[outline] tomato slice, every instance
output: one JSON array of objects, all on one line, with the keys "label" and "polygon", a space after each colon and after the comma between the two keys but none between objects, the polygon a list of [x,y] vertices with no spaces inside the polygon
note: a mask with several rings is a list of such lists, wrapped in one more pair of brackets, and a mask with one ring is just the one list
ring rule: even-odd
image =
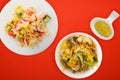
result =
[{"label": "tomato slice", "polygon": [[39,33],[41,37],[42,36],[46,33],[44,32],[41,32]]},{"label": "tomato slice", "polygon": [[11,36],[15,37],[15,33],[14,35],[13,31],[9,31],[8,33],[10,37]]}]

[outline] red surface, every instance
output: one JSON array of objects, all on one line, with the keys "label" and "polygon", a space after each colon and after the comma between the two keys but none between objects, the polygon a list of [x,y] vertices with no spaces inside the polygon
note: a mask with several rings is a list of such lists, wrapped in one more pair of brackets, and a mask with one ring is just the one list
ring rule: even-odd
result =
[{"label": "red surface", "polygon": [[[103,54],[103,58],[102,63],[100,67],[96,73],[89,77],[81,80],[120,80],[120,47],[119,49],[120,43],[120,16],[113,24],[115,32],[114,38],[110,40],[106,41],[100,39],[94,35],[90,29],[90,21],[93,17],[98,16],[102,17],[106,17],[110,14],[112,10],[116,10],[119,14],[120,12],[120,0],[47,0],[53,7],[54,8],[56,12],[58,17],[59,27],[58,33],[56,38],[51,46],[43,52],[39,54],[32,56],[24,56],[18,55],[12,52],[5,47],[1,41],[0,42],[0,80],[75,80],[71,78],[66,76],[57,68],[54,57],[55,53],[55,49],[57,45],[57,44],[60,40],[63,37],[69,33],[77,31],[79,31],[91,34],[91,35],[97,39],[100,44],[102,48]],[[0,0],[0,11],[4,6],[4,5],[10,0]]]}]

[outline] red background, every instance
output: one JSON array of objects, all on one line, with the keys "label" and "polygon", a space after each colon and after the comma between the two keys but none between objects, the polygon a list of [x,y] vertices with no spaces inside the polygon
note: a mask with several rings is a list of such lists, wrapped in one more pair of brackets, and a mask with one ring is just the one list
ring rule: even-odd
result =
[{"label": "red background", "polygon": [[[75,80],[71,78],[66,76],[57,68],[54,57],[55,53],[55,49],[57,45],[57,44],[60,40],[63,37],[69,33],[77,31],[84,32],[90,34],[97,39],[100,44],[102,48],[103,54],[103,58],[102,63],[100,67],[96,73],[89,77],[81,80],[120,80],[120,47],[119,49],[120,43],[120,16],[113,24],[115,32],[114,38],[110,39],[112,40],[105,41],[100,39],[94,35],[90,29],[90,20],[94,17],[98,16],[103,17],[108,17],[108,15],[113,11],[111,10],[116,10],[119,14],[120,12],[120,0],[47,0],[47,2],[48,2],[52,5],[56,12],[58,17],[59,28],[57,36],[52,45],[47,49],[43,52],[39,54],[32,56],[22,56],[14,53],[7,49],[1,41],[0,42],[0,80]],[[9,0],[0,0],[0,12],[4,6]]]}]

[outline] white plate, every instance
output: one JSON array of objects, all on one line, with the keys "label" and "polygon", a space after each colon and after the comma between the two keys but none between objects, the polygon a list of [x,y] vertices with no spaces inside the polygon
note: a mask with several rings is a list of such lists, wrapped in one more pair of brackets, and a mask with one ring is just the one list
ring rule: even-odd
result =
[{"label": "white plate", "polygon": [[[0,27],[0,36],[2,41],[7,48],[14,52],[18,54],[25,55],[33,55],[39,53],[43,51],[51,45],[55,38],[57,33],[58,27],[58,22],[56,14],[54,10],[51,5],[44,0],[13,0],[9,2],[8,2],[4,8],[3,8],[1,12]],[[50,34],[44,37],[42,42],[39,43],[39,47],[32,48],[26,47],[22,47],[18,46],[18,42],[14,39],[10,37],[4,32],[4,28],[7,22],[11,19],[15,6],[18,6],[16,5],[20,5],[24,8],[26,8],[32,6],[35,8],[36,12],[38,12],[42,10],[44,12],[49,15],[52,19],[51,18],[50,22],[47,23],[47,28],[48,26],[49,32]]]},{"label": "white plate", "polygon": [[[68,34],[68,35],[61,39],[56,48],[55,54],[55,58],[56,62],[57,65],[60,70],[61,71],[66,75],[70,77],[79,79],[80,78],[85,78],[91,75],[96,72],[98,68],[99,68],[102,61],[102,51],[100,46],[97,40],[90,35],[85,33],[80,32],[76,32],[74,33]],[[61,64],[60,59],[60,48],[63,40],[66,40],[76,35],[83,35],[88,37],[92,39],[96,44],[97,53],[98,59],[98,65],[96,66],[94,66],[94,68],[85,72],[82,74],[79,72],[74,73],[68,69],[65,69],[63,72],[64,66]]]}]

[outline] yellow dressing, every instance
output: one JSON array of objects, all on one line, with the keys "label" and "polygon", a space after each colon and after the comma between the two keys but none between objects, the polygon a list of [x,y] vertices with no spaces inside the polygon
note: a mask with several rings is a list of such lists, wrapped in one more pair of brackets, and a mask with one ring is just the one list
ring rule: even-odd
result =
[{"label": "yellow dressing", "polygon": [[94,26],[97,32],[100,34],[105,37],[109,37],[111,34],[111,30],[109,25],[102,21],[97,21]]}]

